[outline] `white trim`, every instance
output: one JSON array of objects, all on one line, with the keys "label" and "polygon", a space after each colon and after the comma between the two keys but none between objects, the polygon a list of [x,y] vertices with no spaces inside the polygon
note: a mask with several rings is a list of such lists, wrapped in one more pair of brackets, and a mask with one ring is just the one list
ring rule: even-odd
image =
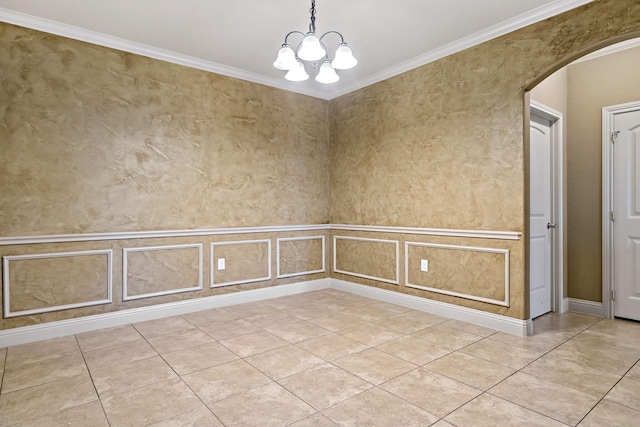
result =
[{"label": "white trim", "polygon": [[[166,295],[170,295],[199,290],[203,289],[203,246],[200,242],[196,244],[189,244],[173,245],[127,248],[123,248],[122,275],[123,301],[135,300]],[[186,288],[178,288],[169,290],[129,296],[128,292],[128,253],[133,252],[158,251],[164,250],[185,249],[189,248],[198,248],[198,282],[197,286]]]},{"label": "white trim", "polygon": [[271,77],[199,58],[132,41],[106,34],[97,32],[67,24],[57,22],[0,7],[0,20],[9,23],[85,42],[147,57],[192,68],[253,82],[284,90],[291,91],[323,99],[329,99],[319,86],[307,87],[292,84],[286,80],[279,78]]},{"label": "white trim", "polygon": [[640,38],[634,38],[622,42],[611,45],[601,49],[597,50],[574,61],[570,65],[571,65],[586,61],[599,58],[608,55],[617,53],[622,52],[629,49],[640,47]]},{"label": "white trim", "polygon": [[[333,271],[337,273],[383,282],[392,284],[399,285],[400,276],[399,241],[395,240],[378,239],[347,236],[334,235],[333,242]],[[364,241],[375,242],[385,244],[394,244],[396,248],[396,278],[394,280],[352,272],[344,270],[337,270],[337,239],[347,240]]]},{"label": "white trim", "polygon": [[551,121],[551,128],[553,136],[552,159],[552,203],[551,222],[556,224],[555,233],[552,234],[551,252],[552,286],[552,311],[562,313],[567,311],[564,307],[564,273],[567,260],[564,259],[564,252],[565,230],[563,210],[564,204],[564,140],[563,135],[564,119],[562,113],[531,99],[530,104],[530,116],[535,115]]},{"label": "white trim", "polygon": [[569,298],[564,298],[562,302],[561,311],[560,313],[565,313],[569,311]]},{"label": "white trim", "polygon": [[613,288],[613,224],[610,218],[610,213],[613,209],[613,145],[610,141],[610,137],[613,129],[613,111],[603,107],[602,112],[602,170],[601,174],[602,178],[602,274],[602,304],[604,317],[613,318],[613,302],[610,298],[611,292]]},{"label": "white trim", "polygon": [[20,236],[0,237],[0,246],[28,244],[73,242],[88,241],[119,240],[151,238],[189,237],[200,236],[225,235],[235,234],[268,233],[301,231],[324,230],[330,230],[330,224],[315,224],[313,225],[258,226],[254,227],[220,228],[208,229],[174,230],[123,232],[91,233],[83,234],[40,235],[28,236]]},{"label": "white trim", "polygon": [[[233,285],[251,283],[270,280],[272,279],[271,256],[271,239],[260,239],[256,240],[245,240],[222,242],[211,242],[210,261],[210,288],[220,287]],[[225,246],[247,244],[255,244],[257,243],[267,243],[268,248],[267,253],[268,257],[267,261],[268,265],[268,275],[265,277],[261,277],[242,280],[232,281],[219,283],[215,283],[215,263],[214,250],[215,246]]]},{"label": "white trim", "polygon": [[97,330],[166,317],[180,315],[198,311],[263,300],[329,288],[331,283],[328,278],[291,284],[230,293],[207,297],[190,299],[171,303],[155,305],[53,322],[4,330],[0,331],[0,348]]},{"label": "white trim", "polygon": [[634,101],[635,102],[626,103],[602,108],[602,295],[603,317],[612,318],[615,316],[614,309],[614,302],[611,298],[611,293],[614,288],[614,253],[613,246],[614,242],[613,223],[610,218],[610,213],[614,210],[613,189],[614,160],[613,151],[613,145],[611,142],[611,135],[614,130],[613,125],[615,115],[638,110],[640,107],[640,102]]},{"label": "white trim", "polygon": [[[276,276],[278,279],[283,278],[293,277],[305,275],[309,274],[322,273],[326,271],[326,261],[325,238],[324,234],[319,236],[306,236],[298,237],[276,238]],[[322,246],[322,268],[318,270],[305,271],[293,273],[285,274],[280,274],[280,241],[316,240],[321,238]]]},{"label": "white trim", "polygon": [[[483,302],[502,306],[509,307],[510,302],[510,251],[505,249],[452,245],[424,243],[420,242],[413,242],[407,241],[405,244],[405,287],[414,288],[442,294]],[[504,276],[504,299],[500,300],[474,295],[414,284],[409,282],[409,246],[426,247],[445,249],[504,254],[505,269]]]},{"label": "white trim", "polygon": [[336,279],[330,279],[331,288],[398,305],[442,316],[475,324],[519,336],[527,336],[533,333],[532,320],[522,320],[478,310],[415,296],[354,283]]},{"label": "white trim", "polygon": [[270,77],[201,59],[181,54],[69,25],[17,12],[4,8],[0,8],[0,20],[25,27],[120,50],[186,66],[303,94],[327,100],[335,98],[400,74],[490,40],[591,2],[593,0],[557,0],[549,4],[545,5],[475,33],[359,80],[355,83],[328,91],[324,87],[297,85],[280,78]]},{"label": "white trim", "polygon": [[567,298],[568,306],[568,311],[570,311],[597,316],[604,317],[604,309],[603,304],[599,302],[595,302],[579,299],[571,298]]},{"label": "white trim", "polygon": [[341,280],[325,278],[316,280],[231,293],[201,298],[190,299],[171,303],[154,305],[119,311],[4,330],[0,331],[0,348],[114,327],[171,316],[181,315],[193,312],[291,295],[312,291],[331,288],[414,309],[476,324],[519,336],[532,335],[532,320],[521,320],[414,296],[367,286]]},{"label": "white trim", "polygon": [[[106,250],[93,250],[68,252],[48,253],[17,255],[3,256],[3,306],[4,318],[7,318],[37,314],[68,309],[86,307],[112,303],[112,276],[113,272],[112,265],[112,256],[113,252],[110,248]],[[107,297],[106,299],[69,304],[12,312],[10,308],[10,261],[19,260],[41,259],[54,258],[84,256],[90,255],[107,255]]]},{"label": "white trim", "polygon": [[394,233],[399,234],[411,234],[453,237],[464,237],[506,240],[520,240],[523,232],[509,231],[475,230],[466,230],[408,227],[351,225],[337,224],[314,224],[310,225],[266,226],[204,229],[124,232],[49,235],[15,236],[0,237],[0,246],[47,243],[57,243],[90,241],[123,240],[151,238],[191,237],[202,236],[262,233],[271,233],[305,231],[334,230]]},{"label": "white trim", "polygon": [[379,82],[451,55],[509,33],[586,4],[593,0],[558,0],[549,5],[542,6],[534,10],[480,31],[476,33],[440,47],[388,68],[364,78],[342,89],[334,98]]},{"label": "white trim", "polygon": [[472,230],[447,229],[431,228],[406,227],[388,226],[371,226],[359,225],[331,224],[331,230],[374,232],[426,235],[454,237],[464,237],[490,239],[511,240],[520,240],[522,233],[513,231]]}]

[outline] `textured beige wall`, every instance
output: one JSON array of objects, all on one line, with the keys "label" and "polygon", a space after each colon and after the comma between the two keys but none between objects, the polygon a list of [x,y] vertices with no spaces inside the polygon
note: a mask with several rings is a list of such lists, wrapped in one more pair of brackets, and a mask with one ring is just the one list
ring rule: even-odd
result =
[{"label": "textured beige wall", "polygon": [[[329,220],[329,109],[326,101],[10,25],[0,22],[0,237],[105,232],[154,231],[276,225],[324,224]],[[302,232],[220,236],[118,240],[0,246],[0,256],[97,250],[113,250],[113,303],[9,318],[0,321],[1,329],[288,283],[297,279],[269,280],[210,289],[210,242],[246,239],[269,239],[275,252],[275,238],[306,235]],[[106,267],[103,256],[11,261],[10,309],[14,311],[46,309],[63,304],[80,304],[106,299]],[[271,267],[262,246],[257,252],[248,245],[240,252],[225,248],[229,269],[216,278],[239,280],[267,276],[269,266],[276,271],[276,253],[271,253]],[[183,244],[203,244],[202,271],[198,271],[198,249],[128,252],[128,296],[178,291],[197,286],[201,272],[204,289],[123,302],[123,249]],[[326,277],[328,273],[304,274],[297,281]]]},{"label": "textured beige wall", "polygon": [[[553,71],[584,53],[640,33],[640,3],[635,0],[600,0],[450,56],[331,101],[331,223],[525,231],[526,139],[524,133],[524,93]],[[526,240],[526,235],[514,249],[515,255],[510,266],[515,275],[511,284],[513,301],[522,301],[525,297],[525,264],[519,256],[525,253]],[[488,305],[479,308],[520,318],[529,316],[526,304],[516,304],[506,311]],[[445,299],[440,295],[424,294],[430,298]],[[455,300],[458,304],[467,305],[467,301]]]},{"label": "textured beige wall", "polygon": [[329,217],[328,169],[329,128],[328,106],[326,101],[35,31],[0,23],[0,142],[0,193],[1,197],[0,236],[51,234],[326,223]]},{"label": "textured beige wall", "polygon": [[596,301],[602,301],[602,210],[601,172],[602,134],[602,107],[640,100],[640,80],[637,75],[640,68],[640,48],[635,48],[591,60],[577,63],[568,67],[569,96],[568,111],[568,219],[568,297]]}]

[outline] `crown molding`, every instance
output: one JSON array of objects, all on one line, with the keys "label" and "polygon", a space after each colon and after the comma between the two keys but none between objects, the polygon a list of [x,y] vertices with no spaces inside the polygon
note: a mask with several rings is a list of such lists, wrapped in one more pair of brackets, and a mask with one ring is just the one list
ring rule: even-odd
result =
[{"label": "crown molding", "polygon": [[219,74],[313,97],[329,100],[346,94],[400,74],[529,25],[586,4],[594,0],[558,0],[549,5],[543,6],[426,53],[369,76],[356,83],[332,90],[323,87],[313,88],[306,87],[277,78],[273,78],[206,60],[138,43],[69,25],[17,12],[4,8],[0,8],[0,21],[102,46]]},{"label": "crown molding", "polygon": [[433,50],[383,70],[341,90],[340,96],[390,78],[464,50],[509,33],[549,18],[556,15],[592,2],[594,0],[562,0],[549,5],[540,7],[529,12],[518,16]]},{"label": "crown molding", "polygon": [[70,25],[57,22],[14,11],[4,8],[0,8],[0,21],[93,44],[144,56],[151,58],[239,79],[319,98],[328,99],[326,92],[319,90],[310,90],[304,87],[296,87],[287,81],[258,74],[206,60],[139,43]]}]

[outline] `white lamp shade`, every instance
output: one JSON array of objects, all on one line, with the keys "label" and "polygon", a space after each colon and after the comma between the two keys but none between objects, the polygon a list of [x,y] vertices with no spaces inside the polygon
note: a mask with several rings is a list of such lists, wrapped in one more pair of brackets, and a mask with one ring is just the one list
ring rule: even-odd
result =
[{"label": "white lamp shade", "polygon": [[306,61],[316,61],[321,59],[326,56],[326,51],[322,45],[317,37],[312,33],[307,33],[306,37],[304,38],[298,51],[298,57]]},{"label": "white lamp shade", "polygon": [[288,44],[284,44],[279,51],[277,58],[273,64],[276,69],[285,70],[289,70],[297,65],[297,61],[293,50]]},{"label": "white lamp shade", "polygon": [[317,82],[328,84],[338,82],[339,78],[334,68],[329,60],[326,60],[321,66],[319,71],[315,79]]},{"label": "white lamp shade", "polygon": [[353,55],[351,50],[346,43],[341,43],[336,51],[334,59],[332,62],[332,66],[336,69],[344,70],[352,68],[356,65],[358,61]]},{"label": "white lamp shade", "polygon": [[296,65],[289,69],[288,73],[285,75],[285,79],[292,81],[302,81],[306,80],[310,77],[306,72],[304,65],[297,59]]}]

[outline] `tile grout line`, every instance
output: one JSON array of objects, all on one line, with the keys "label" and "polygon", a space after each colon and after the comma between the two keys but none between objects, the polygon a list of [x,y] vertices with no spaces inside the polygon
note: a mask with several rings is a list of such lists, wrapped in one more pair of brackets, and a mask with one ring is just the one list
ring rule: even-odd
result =
[{"label": "tile grout line", "polygon": [[[496,387],[500,384],[540,359],[565,344],[603,320],[602,318],[593,324],[579,332],[573,335],[569,338],[559,343],[538,357],[496,384],[484,392],[483,394],[487,394],[493,397],[504,400],[510,403],[548,418],[566,425],[568,425],[558,419],[542,413],[534,409],[528,408],[517,403],[503,398],[490,393],[490,390]],[[580,420],[576,425],[577,425],[591,412],[604,397],[597,401]],[[563,386],[579,392],[584,393],[582,391],[566,385]],[[550,381],[540,378],[545,381],[556,384]],[[532,375],[537,378],[539,377]]]},{"label": "tile grout line", "polygon": [[[606,397],[625,377],[633,368],[638,362],[637,360],[615,383],[596,403],[580,420],[578,423],[578,425],[603,401]],[[582,331],[575,336],[577,336],[583,333],[599,323],[605,319],[603,318],[589,327]],[[620,403],[621,406],[629,407]],[[629,408],[635,410],[635,408]],[[618,402],[613,402],[616,403]]]},{"label": "tile grout line", "polygon": [[[191,392],[202,404],[223,426],[225,426],[215,413],[209,408],[201,398],[182,377],[164,357],[162,353],[161,353],[149,342],[147,338],[143,336],[143,338],[147,343],[150,347],[154,349],[158,355],[164,362],[176,375],[179,379],[182,384],[191,391]],[[188,410],[179,414],[173,415],[166,419],[160,421],[167,421],[189,412],[192,410]],[[181,316],[178,316],[194,326],[194,328],[200,330],[197,326],[185,319]],[[214,342],[218,342],[215,339]]]},{"label": "tile grout line", "polygon": [[96,395],[97,400],[99,404],[105,419],[109,425],[111,425],[105,409],[101,398],[96,387],[94,379],[86,361],[85,354],[81,347],[76,334],[73,335],[75,341],[82,356],[83,361],[93,388]]}]

